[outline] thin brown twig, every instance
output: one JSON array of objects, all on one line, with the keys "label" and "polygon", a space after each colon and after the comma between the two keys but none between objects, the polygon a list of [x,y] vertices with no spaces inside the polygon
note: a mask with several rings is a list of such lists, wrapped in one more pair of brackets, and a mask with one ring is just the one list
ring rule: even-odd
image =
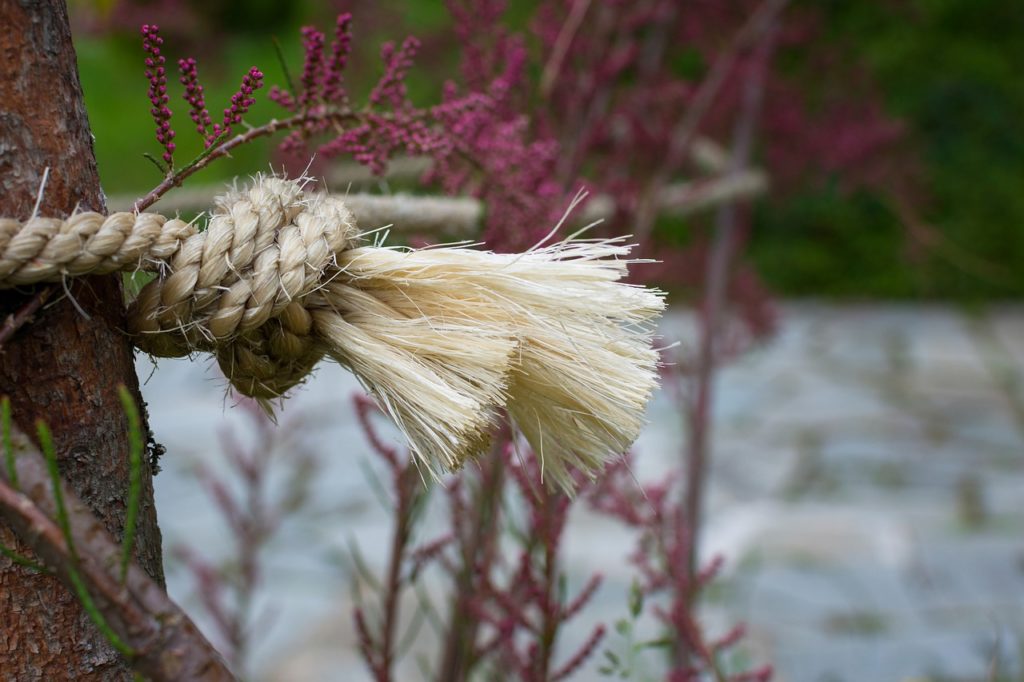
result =
[{"label": "thin brown twig", "polygon": [[[697,555],[707,466],[712,397],[720,323],[726,303],[729,274],[733,257],[737,211],[737,202],[731,201],[721,205],[718,211],[705,282],[696,373],[695,397],[688,415],[689,427],[686,457],[686,479],[680,527],[688,527],[689,537],[688,568],[691,602],[696,593]],[[764,81],[773,50],[776,25],[774,21],[786,0],[769,0],[762,7],[769,6],[774,9],[767,17],[752,63],[752,69],[745,84],[740,113],[735,125],[730,173],[740,173],[749,165],[757,119],[764,95]]]},{"label": "thin brown twig", "polygon": [[911,237],[923,247],[946,261],[954,267],[974,277],[993,284],[1004,286],[1010,285],[1014,280],[1012,273],[998,264],[987,260],[962,247],[925,221],[910,201],[898,193],[891,193],[890,202],[901,221],[906,226]]},{"label": "thin brown twig", "polygon": [[472,613],[470,603],[474,597],[480,575],[488,575],[484,567],[489,567],[493,561],[496,544],[497,529],[501,518],[501,494],[505,480],[505,466],[499,450],[501,439],[496,438],[489,455],[480,462],[480,487],[476,492],[474,508],[479,511],[479,522],[474,526],[471,538],[465,539],[461,549],[461,564],[455,577],[455,593],[444,642],[444,650],[437,680],[441,682],[461,682],[467,680],[480,653],[476,643],[480,623],[478,618],[466,616]]},{"label": "thin brown twig", "polygon": [[166,178],[151,191],[134,202],[133,210],[137,212],[143,211],[153,204],[174,187],[180,186],[184,180],[208,165],[215,159],[228,155],[230,151],[255,139],[271,135],[281,131],[299,128],[309,123],[327,120],[337,122],[345,120],[358,121],[360,116],[347,110],[325,109],[327,110],[307,111],[282,120],[274,119],[263,125],[252,129],[227,140],[203,154],[194,161]]},{"label": "thin brown twig", "polygon": [[157,682],[183,679],[216,682],[235,680],[223,660],[188,617],[167,595],[163,588],[135,563],[129,564],[123,583],[114,573],[120,563],[121,549],[84,503],[62,483],[61,488],[68,515],[74,553],[69,546],[62,530],[55,521],[57,506],[43,456],[23,432],[13,426],[11,434],[19,483],[19,489],[12,487],[4,472],[0,472],[0,516],[20,540],[35,553],[36,557],[73,591],[74,574],[82,580],[97,609],[111,629],[133,652],[130,663],[136,671]]},{"label": "thin brown twig", "polygon": [[[564,130],[560,144],[561,152],[557,164],[557,176],[562,179],[566,191],[570,190],[573,184],[577,183],[580,176],[583,159],[584,140],[588,139],[597,122],[605,119],[612,96],[612,88],[608,82],[602,82],[598,87],[590,89],[586,98],[586,108],[582,114],[568,117],[574,124]],[[587,29],[595,34],[606,37],[612,35],[619,26],[615,19],[614,14],[604,7],[599,6]],[[616,37],[616,45],[609,45],[609,52],[614,52],[627,37],[621,34]]]},{"label": "thin brown twig", "polygon": [[394,471],[398,503],[396,514],[396,525],[392,538],[383,608],[383,619],[378,664],[375,675],[378,682],[389,682],[393,679],[392,670],[399,652],[397,639],[399,612],[399,599],[407,581],[402,575],[402,569],[412,535],[417,494],[421,481],[416,467],[411,460],[404,468]]},{"label": "thin brown twig", "polygon": [[[671,44],[671,31],[675,28],[683,3],[673,2],[663,9],[658,21],[654,23],[640,47],[641,52],[638,61],[638,69],[642,80],[649,80],[657,74],[664,68],[663,63],[665,52]],[[660,11],[663,6],[659,5],[657,0],[652,0],[649,11]]]},{"label": "thin brown twig", "polygon": [[[333,191],[347,194],[364,191],[393,181],[404,184],[413,183],[431,168],[431,160],[425,157],[410,157],[395,158],[389,163],[385,175],[377,175],[364,164],[352,161],[333,164],[324,172],[321,185]],[[208,210],[217,195],[224,192],[226,184],[212,183],[178,188],[164,195],[158,200],[159,210],[168,213],[179,212],[198,212]],[[138,198],[135,194],[107,196],[107,206],[110,211],[131,211]]]},{"label": "thin brown twig", "polygon": [[7,316],[0,328],[0,349],[23,326],[31,319],[53,294],[54,286],[47,285],[37,290],[31,298],[27,301],[15,312]]},{"label": "thin brown twig", "polygon": [[[550,680],[556,641],[562,619],[561,607],[556,593],[558,581],[557,570],[557,546],[554,537],[549,535],[544,543],[543,552],[544,594],[542,603],[539,639],[540,649],[537,662],[538,679]],[[553,507],[557,504],[552,493],[546,490],[538,493],[543,496],[539,503],[549,532],[554,520]]]},{"label": "thin brown twig", "polygon": [[561,29],[552,50],[551,56],[544,68],[540,85],[541,96],[546,98],[550,95],[556,83],[569,49],[575,36],[578,32],[584,18],[591,4],[591,0],[576,0],[573,4],[569,15]]},{"label": "thin brown twig", "polygon": [[718,55],[700,85],[685,113],[670,135],[668,147],[660,165],[648,186],[652,190],[638,204],[636,234],[643,240],[649,236],[657,213],[653,193],[654,189],[665,186],[673,172],[677,169],[695,138],[702,122],[718,94],[741,51],[755,41],[767,31],[789,0],[765,0],[748,18]]}]

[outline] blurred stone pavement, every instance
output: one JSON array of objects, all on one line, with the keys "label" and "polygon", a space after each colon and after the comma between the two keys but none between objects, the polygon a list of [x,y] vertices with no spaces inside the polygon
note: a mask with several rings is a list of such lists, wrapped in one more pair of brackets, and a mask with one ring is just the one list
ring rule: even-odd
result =
[{"label": "blurred stone pavement", "polygon": [[[777,682],[1020,680],[1024,647],[1024,308],[1008,306],[973,315],[951,307],[800,304],[783,305],[779,335],[721,371],[717,387],[707,514],[701,555],[725,557],[724,571],[706,594],[702,622],[713,637],[744,621],[750,632],[730,657],[730,665],[773,663]],[[355,648],[351,565],[342,560],[356,544],[370,569],[381,570],[388,549],[390,517],[366,478],[376,467],[354,417],[350,397],[359,384],[336,366],[324,365],[278,415],[294,449],[310,450],[317,460],[309,503],[286,521],[265,552],[263,585],[255,599],[251,649],[244,675],[250,680],[370,680]],[[138,366],[156,439],[168,448],[154,484],[167,555],[169,591],[209,633],[210,618],[201,609],[193,581],[172,556],[184,544],[210,558],[229,556],[232,536],[196,478],[196,466],[225,471],[221,434],[231,430],[243,443],[253,435],[249,420],[225,395],[225,383],[209,360],[153,362],[140,356]],[[564,565],[571,594],[599,567],[606,580],[578,622],[564,634],[565,651],[587,637],[594,622],[613,623],[627,614],[631,535],[613,521],[589,512],[580,504],[567,530]],[[650,425],[637,445],[637,479],[656,480],[682,457],[683,427],[678,407],[663,390],[649,408]],[[431,651],[432,637],[426,627],[418,649],[408,655],[397,679],[422,680],[417,655]],[[274,459],[271,488],[278,493],[287,488],[292,456],[287,449]],[[674,314],[664,324],[667,339],[692,337],[692,319]],[[660,679],[659,656],[649,652],[631,680]],[[420,539],[431,539],[443,528],[444,509],[428,512]],[[574,680],[600,680],[601,651]],[[612,627],[601,648],[623,654],[624,640]]]}]

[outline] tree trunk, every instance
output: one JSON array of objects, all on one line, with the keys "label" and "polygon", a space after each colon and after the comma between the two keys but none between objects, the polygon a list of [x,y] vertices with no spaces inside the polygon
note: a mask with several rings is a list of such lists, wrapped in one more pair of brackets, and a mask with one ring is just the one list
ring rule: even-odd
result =
[{"label": "tree trunk", "polygon": [[[119,275],[69,281],[64,292],[57,286],[56,303],[44,308],[0,350],[0,393],[11,396],[14,420],[31,433],[36,419],[46,420],[54,434],[62,475],[116,538],[122,534],[128,487],[126,418],[119,403],[117,385],[126,384],[141,406],[131,344],[122,331],[125,327],[123,297]],[[41,215],[63,216],[76,209],[104,211],[104,206],[65,5],[61,0],[0,0],[0,214],[25,219],[31,215],[46,168],[50,168],[39,211]],[[0,557],[0,671],[4,680],[132,680],[127,666],[92,625],[75,598],[54,577],[33,573]],[[161,541],[153,503],[152,482],[146,470],[135,549],[138,563],[162,586]],[[30,300],[32,292],[0,292],[0,314],[4,319]],[[0,527],[0,542],[20,553],[30,554],[5,527]]]}]

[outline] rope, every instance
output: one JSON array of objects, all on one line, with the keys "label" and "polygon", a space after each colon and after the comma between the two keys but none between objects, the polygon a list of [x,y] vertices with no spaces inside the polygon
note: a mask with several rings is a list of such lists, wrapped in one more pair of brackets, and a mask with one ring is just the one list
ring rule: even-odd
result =
[{"label": "rope", "polygon": [[36,216],[25,222],[0,217],[0,289],[85,275],[140,270],[155,273],[128,308],[128,331],[136,347],[158,357],[182,357],[200,351],[213,353],[235,390],[267,405],[304,380],[326,354],[350,369],[407,437],[411,451],[432,471],[454,469],[486,448],[493,426],[505,409],[540,456],[553,481],[571,490],[573,469],[592,475],[609,458],[627,449],[640,432],[644,408],[656,384],[657,353],[650,348],[654,322],[664,307],[662,293],[622,283],[629,249],[621,240],[563,242],[521,254],[498,254],[461,247],[402,250],[360,245],[356,222],[342,200],[329,195],[304,193],[299,182],[259,177],[253,186],[219,197],[204,230],[191,223],[147,213],[78,213],[64,220]]}]

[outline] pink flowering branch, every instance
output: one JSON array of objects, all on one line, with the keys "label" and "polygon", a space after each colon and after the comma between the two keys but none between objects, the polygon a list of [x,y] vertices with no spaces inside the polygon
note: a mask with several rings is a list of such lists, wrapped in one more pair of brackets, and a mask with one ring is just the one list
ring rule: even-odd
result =
[{"label": "pink flowering branch", "polygon": [[190,57],[186,59],[180,59],[178,63],[181,74],[180,81],[185,88],[184,98],[190,107],[190,117],[196,126],[196,131],[204,140],[207,148],[214,138],[209,132],[212,128],[211,118],[205,103],[203,86],[199,83],[196,59]]},{"label": "pink flowering branch", "polygon": [[[263,559],[269,544],[285,520],[299,510],[308,496],[308,474],[314,466],[313,456],[290,438],[297,430],[297,423],[293,421],[278,427],[257,402],[250,399],[239,399],[239,406],[249,419],[249,428],[255,432],[251,445],[246,446],[229,430],[220,435],[228,470],[223,474],[216,474],[202,466],[198,473],[199,482],[215,505],[233,540],[230,557],[215,563],[186,546],[176,547],[175,553],[192,575],[203,607],[214,623],[213,632],[235,671],[243,671],[257,631],[253,626],[255,598],[263,580]],[[269,483],[276,457],[286,452],[289,471],[289,482],[281,492],[275,493]]]},{"label": "pink flowering branch", "polygon": [[357,634],[359,649],[376,682],[389,682],[394,679],[394,667],[398,656],[399,634],[398,630],[400,598],[415,577],[424,559],[440,551],[447,542],[442,541],[422,552],[410,553],[412,534],[426,492],[416,462],[406,453],[400,454],[397,449],[383,442],[372,421],[372,417],[381,412],[375,403],[366,396],[360,395],[355,398],[356,415],[363,432],[375,454],[383,461],[389,474],[393,499],[395,522],[385,577],[378,594],[380,615],[372,626],[367,617],[367,607],[361,603],[354,611],[353,616]]},{"label": "pink flowering branch", "polygon": [[[701,526],[708,452],[708,436],[711,424],[712,399],[721,343],[721,321],[726,303],[727,290],[737,237],[737,201],[722,203],[717,212],[713,241],[708,257],[704,295],[700,312],[700,338],[698,356],[696,361],[695,396],[687,415],[689,428],[685,458],[687,477],[681,521],[689,526],[691,546],[687,564],[691,573],[697,570],[698,535]],[[759,29],[760,33],[744,88],[740,114],[735,124],[733,148],[729,168],[730,175],[743,172],[750,163],[753,148],[755,129],[763,101],[765,79],[774,50],[777,30],[777,16],[787,0],[767,0],[762,11],[767,13]]]},{"label": "pink flowering branch", "polygon": [[334,102],[339,102],[344,100],[346,93],[343,87],[344,75],[351,49],[351,31],[352,15],[348,13],[342,13],[336,18],[335,34],[331,49],[331,56],[327,61],[325,74],[323,80],[322,93],[325,101]]},{"label": "pink flowering branch", "polygon": [[693,608],[694,597],[715,579],[724,563],[719,556],[695,573],[688,568],[693,547],[691,530],[686,524],[678,494],[679,478],[671,476],[658,483],[638,487],[632,473],[632,454],[610,468],[588,495],[588,501],[595,510],[617,519],[639,533],[630,560],[639,573],[637,614],[643,609],[645,598],[660,597],[650,611],[666,628],[674,659],[667,679],[677,682],[701,682],[710,678],[718,682],[766,682],[773,674],[770,665],[729,675],[723,670],[720,661],[725,653],[740,642],[745,631],[742,626],[736,626],[723,636],[713,640],[707,638]]},{"label": "pink flowering branch", "polygon": [[[447,132],[434,122],[443,112],[416,108],[408,99],[405,81],[420,43],[410,37],[397,49],[390,43],[381,48],[385,69],[363,108],[352,109],[343,82],[351,47],[351,15],[341,14],[336,21],[334,37],[328,54],[325,35],[311,26],[301,29],[305,56],[299,92],[294,93],[279,86],[271,87],[268,98],[295,115],[258,126],[231,137],[254,102],[254,92],[263,86],[263,73],[253,66],[243,78],[220,123],[212,124],[194,58],[180,60],[181,79],[191,120],[204,140],[204,151],[180,169],[172,168],[173,136],[170,110],[166,107],[167,93],[159,27],[147,24],[143,30],[153,115],[158,127],[158,139],[166,147],[167,176],[154,189],[134,202],[134,210],[144,210],[173,188],[231,150],[260,137],[289,131],[281,147],[292,154],[302,151],[310,140],[323,135],[330,138],[316,150],[326,157],[347,153],[380,175],[397,150],[413,155],[444,153],[452,148]],[[442,111],[451,111],[461,104],[451,103]],[[469,107],[477,100],[469,98]]]},{"label": "pink flowering branch", "polygon": [[381,48],[381,58],[385,66],[385,72],[371,92],[369,98],[370,103],[377,106],[388,104],[395,108],[403,107],[407,101],[407,89],[405,81],[409,70],[413,64],[413,60],[420,46],[419,40],[410,36],[403,43],[397,51],[393,42],[385,42]]},{"label": "pink flowering branch", "polygon": [[478,634],[483,622],[478,595],[483,594],[481,584],[483,577],[493,571],[497,556],[498,529],[502,515],[501,496],[505,478],[505,461],[496,445],[475,471],[475,490],[468,490],[465,479],[459,478],[446,490],[450,508],[449,516],[454,540],[451,546],[456,556],[454,561],[443,555],[438,555],[438,560],[452,578],[452,595],[448,625],[444,634],[442,656],[437,678],[456,682],[468,679],[471,672],[482,656],[501,642],[497,635],[493,647],[477,644]]},{"label": "pink flowering branch", "polygon": [[145,74],[149,82],[148,96],[152,107],[150,112],[156,125],[156,139],[164,147],[163,159],[169,172],[173,162],[174,142],[175,132],[171,127],[172,112],[167,105],[169,98],[167,90],[166,70],[164,66],[166,61],[161,52],[163,38],[159,36],[159,28],[155,25],[142,25],[143,48],[147,55],[144,62],[146,67]]},{"label": "pink flowering branch", "polygon": [[[212,126],[209,113],[206,105],[202,86],[199,82],[197,64],[195,58],[179,59],[180,81],[184,88],[184,99],[189,105],[189,114],[208,151],[222,138],[230,134],[233,125],[237,125],[255,101],[252,94],[262,86],[263,74],[255,66],[244,76],[238,91],[231,97],[230,106],[224,110],[223,122]],[[169,100],[165,67],[166,59],[162,53],[163,38],[159,34],[159,26],[145,23],[142,27],[145,72],[150,84],[148,94],[152,106],[151,113],[156,124],[156,137],[165,150],[163,157],[167,177],[176,177],[173,165],[174,139],[176,134],[171,125],[172,112],[167,105]],[[194,161],[186,167],[194,166]]]},{"label": "pink flowering branch", "polygon": [[231,106],[223,111],[224,115],[222,124],[214,126],[213,134],[214,138],[229,135],[232,130],[232,126],[241,123],[243,116],[255,102],[253,95],[254,91],[260,89],[263,84],[263,73],[255,67],[251,67],[248,73],[244,76],[238,91],[231,96]]},{"label": "pink flowering branch", "polygon": [[[575,598],[563,601],[559,563],[560,549],[571,499],[546,490],[536,458],[530,455],[525,463],[518,461],[509,442],[511,432],[501,434],[490,456],[481,460],[478,467],[452,482],[447,491],[452,533],[444,534],[438,543],[427,543],[431,557],[452,580],[450,610],[437,679],[464,681],[493,665],[507,671],[508,678],[529,681],[566,679],[589,659],[605,635],[605,627],[598,624],[580,647],[566,655],[555,656],[560,633],[589,603],[601,583],[601,576],[592,576]],[[514,557],[500,551],[496,530],[517,517],[505,514],[508,490],[516,490],[515,499],[522,503],[523,526],[511,534],[520,545]]]},{"label": "pink flowering branch", "polygon": [[321,99],[321,87],[323,76],[323,58],[324,34],[311,26],[301,28],[305,58],[303,73],[301,81],[303,87],[299,97],[299,105],[307,106]]},{"label": "pink flowering branch", "polygon": [[[556,656],[556,645],[563,628],[585,608],[601,584],[601,576],[592,576],[574,598],[563,600],[558,557],[570,506],[570,498],[549,492],[543,485],[539,463],[531,456],[527,465],[515,460],[507,432],[499,433],[494,450],[464,475],[449,482],[446,489],[451,521],[450,531],[415,548],[410,543],[423,489],[420,477],[409,457],[381,439],[371,419],[378,410],[368,398],[356,398],[356,414],[369,444],[389,472],[395,521],[387,567],[376,591],[376,605],[360,600],[353,613],[358,648],[376,682],[393,681],[397,655],[399,598],[428,563],[439,567],[451,580],[448,622],[444,630],[437,678],[457,682],[471,679],[481,671],[494,666],[507,670],[511,678],[525,681],[564,680],[580,669],[595,652],[607,633],[603,625],[596,626],[577,649]],[[511,482],[523,504],[525,527],[512,535],[522,544],[516,556],[506,559],[498,543],[505,520],[507,480]]]}]

